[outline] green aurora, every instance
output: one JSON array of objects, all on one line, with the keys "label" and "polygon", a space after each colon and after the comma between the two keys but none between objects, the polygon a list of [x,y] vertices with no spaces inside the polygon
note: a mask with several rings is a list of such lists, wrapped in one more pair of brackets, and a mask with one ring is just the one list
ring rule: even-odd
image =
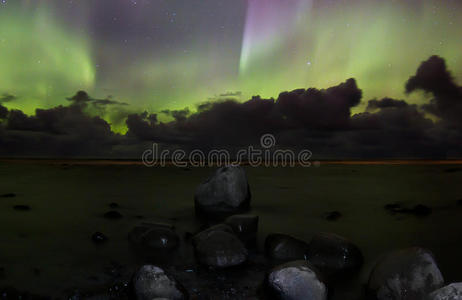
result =
[{"label": "green aurora", "polygon": [[[227,26],[233,22],[241,22],[222,35],[218,41],[208,35],[206,26],[201,26],[189,38],[172,43],[176,47],[160,47],[155,50],[130,51],[130,55],[122,60],[121,45],[113,40],[103,40],[94,36],[88,23],[89,15],[82,16],[80,28],[56,15],[57,7],[42,1],[32,7],[21,5],[0,6],[0,94],[16,95],[16,100],[3,103],[10,108],[18,108],[31,115],[35,109],[69,104],[65,99],[79,90],[84,90],[94,97],[103,98],[110,96],[129,104],[127,111],[156,111],[188,107],[193,111],[196,104],[213,99],[219,99],[223,93],[240,91],[237,100],[244,101],[252,96],[275,97],[282,91],[309,87],[326,88],[354,77],[363,91],[363,100],[386,97],[402,98],[412,103],[423,103],[426,97],[422,94],[404,95],[404,83],[411,76],[422,61],[433,55],[443,56],[459,83],[462,76],[462,34],[462,18],[456,18],[460,11],[460,4],[442,5],[442,1],[422,1],[418,9],[407,7],[399,1],[340,1],[330,5],[322,5],[317,1],[295,0],[293,6],[286,9],[279,16],[277,6],[265,10],[265,1],[257,0],[236,4],[235,16],[228,16]],[[122,121],[117,121],[110,111],[98,112],[112,124],[114,130],[122,133],[125,129]],[[187,26],[199,21],[183,14],[182,25]],[[268,22],[268,18],[281,18],[282,22]],[[362,111],[365,107],[360,105],[354,112]],[[141,40],[134,31],[134,39]]]}]

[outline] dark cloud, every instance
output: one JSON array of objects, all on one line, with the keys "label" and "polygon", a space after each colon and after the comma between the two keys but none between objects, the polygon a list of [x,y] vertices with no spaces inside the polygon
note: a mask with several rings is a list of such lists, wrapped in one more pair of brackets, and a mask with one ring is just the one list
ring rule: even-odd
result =
[{"label": "dark cloud", "polygon": [[8,115],[8,109],[2,105],[0,103],[0,119],[5,119]]},{"label": "dark cloud", "polygon": [[[82,90],[68,99],[72,104],[48,109],[37,109],[35,115],[28,116],[19,110],[8,110],[0,105],[0,155],[27,155],[129,157],[137,158],[152,141],[171,148],[210,150],[214,148],[237,149],[243,146],[258,145],[261,134],[270,133],[276,135],[278,147],[311,150],[316,158],[439,158],[459,156],[462,150],[462,130],[460,118],[462,97],[461,88],[454,81],[442,58],[434,56],[421,64],[416,73],[406,84],[406,92],[421,90],[432,95],[433,99],[426,105],[417,105],[390,98],[368,100],[366,111],[351,116],[351,109],[360,103],[362,94],[354,79],[350,79],[336,86],[325,89],[300,89],[283,92],[275,99],[266,99],[256,96],[245,102],[239,102],[232,99],[205,102],[197,106],[197,110],[193,112],[186,108],[182,110],[164,110],[159,113],[172,118],[166,122],[156,114],[146,112],[136,113],[125,110],[122,102],[114,101],[110,96],[106,99],[94,99]],[[124,136],[111,131],[110,124],[94,113],[95,106],[105,117],[110,112],[115,114],[118,120],[124,120],[128,130]],[[435,121],[428,117],[430,113],[439,118]]]},{"label": "dark cloud", "polygon": [[455,125],[462,126],[462,118],[460,117],[462,113],[462,87],[457,85],[447,67],[444,59],[437,56],[431,56],[428,60],[423,62],[418,69],[415,75],[410,78],[409,79],[406,84],[406,92],[410,93],[418,90],[422,90],[433,95],[434,99],[431,99],[430,103],[423,106],[426,111],[440,118],[444,121]]},{"label": "dark cloud", "polygon": [[223,98],[230,97],[240,97],[242,96],[242,92],[241,91],[238,91],[234,92],[227,92],[219,95],[219,97]]},{"label": "dark cloud", "polygon": [[109,96],[105,99],[97,99],[90,97],[88,93],[84,91],[78,91],[74,96],[67,98],[67,100],[72,102],[72,104],[77,105],[84,105],[87,103],[91,103],[96,106],[113,105],[121,105],[126,106],[129,104],[128,103],[112,100],[112,96]]},{"label": "dark cloud", "polygon": [[17,98],[16,96],[8,93],[3,93],[5,94],[0,95],[0,103],[9,102],[16,100]]},{"label": "dark cloud", "polygon": [[66,156],[77,156],[110,155],[112,146],[120,142],[120,136],[112,132],[108,123],[99,117],[92,117],[85,113],[79,106],[72,105],[70,106],[60,106],[50,109],[37,109],[34,116],[28,116],[19,110],[11,110],[6,118],[0,138],[0,153],[4,155],[20,155],[39,156],[43,155]]},{"label": "dark cloud", "polygon": [[302,90],[304,89],[281,93],[277,100],[271,99],[262,99],[256,96],[249,100],[241,103],[231,100],[204,103],[199,106],[196,113],[189,114],[189,111],[164,111],[175,117],[175,121],[165,124],[153,124],[146,119],[146,114],[131,117],[127,122],[129,133],[143,140],[162,136],[158,133],[161,128],[172,136],[181,136],[182,140],[193,141],[201,148],[210,148],[216,146],[245,145],[259,140],[260,135],[270,132],[279,133],[289,130],[325,130],[344,129],[349,126],[350,114],[350,109],[359,103],[361,96],[361,92],[358,88],[354,79],[350,79],[343,83],[334,87],[323,90],[314,89]]},{"label": "dark cloud", "polygon": [[380,100],[373,99],[375,100],[369,100],[366,110],[369,111],[373,111],[379,109],[385,108],[400,107],[404,107],[408,106],[407,102],[403,100],[397,100],[390,98],[384,98]]}]

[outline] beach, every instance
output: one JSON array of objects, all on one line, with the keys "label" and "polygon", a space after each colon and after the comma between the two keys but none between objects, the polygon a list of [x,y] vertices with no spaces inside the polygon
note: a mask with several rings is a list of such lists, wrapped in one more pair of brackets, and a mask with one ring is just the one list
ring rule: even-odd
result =
[{"label": "beach", "polygon": [[[213,282],[213,276],[207,275],[196,265],[187,236],[203,229],[206,224],[195,216],[193,198],[196,187],[212,173],[214,168],[147,167],[136,163],[77,163],[73,161],[52,162],[48,161],[5,161],[0,164],[0,242],[0,287],[9,287],[39,295],[65,298],[75,290],[88,291],[109,287],[117,282],[126,283],[136,268],[152,259],[139,254],[131,245],[127,237],[131,229],[141,222],[161,222],[173,225],[180,238],[180,246],[162,263],[184,281],[190,295],[200,294],[203,283],[197,276]],[[390,164],[368,163],[321,163],[317,167],[273,168],[244,166],[252,195],[249,213],[259,216],[258,241],[250,267],[219,273],[222,283],[226,286],[227,276],[234,278],[237,297],[256,297],[266,271],[266,262],[262,260],[264,240],[269,233],[285,233],[308,242],[318,232],[336,233],[355,243],[363,254],[365,262],[361,269],[347,280],[336,285],[330,294],[332,299],[364,299],[363,290],[373,266],[379,258],[390,251],[415,246],[423,247],[432,251],[447,282],[462,281],[460,253],[462,246],[460,217],[462,213],[460,182],[462,182],[462,166],[458,164],[436,163]],[[413,207],[420,204],[431,209],[431,213],[423,216],[404,213],[390,213],[384,206],[397,203],[406,207]],[[108,239],[105,243],[95,244],[91,238],[95,232],[102,232]],[[114,220],[103,217],[105,213],[114,210],[121,214],[121,218]],[[332,212],[340,213],[334,220],[326,217]],[[244,288],[243,279],[249,280],[244,293],[239,290]],[[18,209],[19,204],[29,209]]]}]

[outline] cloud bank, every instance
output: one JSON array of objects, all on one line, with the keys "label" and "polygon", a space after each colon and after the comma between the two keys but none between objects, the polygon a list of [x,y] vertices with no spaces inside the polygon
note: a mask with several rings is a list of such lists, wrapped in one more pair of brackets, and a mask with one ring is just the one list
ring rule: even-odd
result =
[{"label": "cloud bank", "polygon": [[[126,103],[107,99],[94,99],[82,90],[69,98],[70,104],[49,109],[37,109],[35,115],[29,117],[19,110],[9,110],[0,103],[0,155],[9,156],[108,157],[139,158],[143,150],[153,142],[171,148],[211,150],[215,148],[226,149],[235,149],[242,146],[258,145],[260,136],[266,133],[275,134],[279,147],[310,149],[316,159],[329,158],[337,159],[358,158],[449,158],[462,156],[462,91],[462,87],[457,85],[447,67],[443,58],[434,55],[421,64],[414,75],[409,78],[404,86],[407,93],[422,91],[433,97],[428,103],[418,106],[399,99],[386,98],[368,100],[365,112],[352,115],[350,110],[361,103],[363,93],[353,78],[327,89],[309,88],[283,92],[275,99],[263,99],[258,96],[244,102],[237,102],[231,93],[221,95],[222,100],[205,102],[197,107],[197,111],[192,112],[187,108],[183,110],[166,110],[159,113],[170,116],[172,121],[160,122],[158,114],[145,112],[137,113],[125,113]],[[124,136],[111,131],[111,125],[99,116],[90,115],[87,109],[89,105],[103,109],[109,105],[123,116],[128,130]]]}]

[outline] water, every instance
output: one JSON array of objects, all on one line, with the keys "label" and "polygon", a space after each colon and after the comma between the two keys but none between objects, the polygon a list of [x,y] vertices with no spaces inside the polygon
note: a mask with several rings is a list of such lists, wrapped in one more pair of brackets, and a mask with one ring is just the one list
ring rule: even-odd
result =
[{"label": "water", "polygon": [[[196,186],[213,171],[209,168],[195,168],[188,170],[173,167],[153,168],[128,164],[95,164],[85,165],[42,162],[2,162],[0,166],[0,194],[15,193],[15,198],[0,198],[0,267],[4,267],[4,276],[0,277],[0,286],[10,286],[40,294],[60,296],[71,288],[96,286],[110,280],[111,267],[118,266],[127,273],[140,261],[127,241],[127,233],[143,217],[143,221],[159,221],[173,223],[180,234],[198,230],[201,224],[194,216],[193,194]],[[456,203],[461,198],[462,167],[446,165],[338,165],[323,164],[316,168],[246,168],[252,194],[252,213],[260,216],[259,240],[260,246],[269,232],[287,233],[308,241],[317,232],[332,232],[347,237],[359,246],[365,256],[366,264],[353,282],[334,290],[335,299],[357,299],[376,259],[391,250],[413,246],[427,247],[434,253],[447,282],[462,281],[462,261],[459,256],[462,251],[461,223],[462,207]],[[433,213],[426,218],[407,215],[392,215],[383,209],[385,204],[399,202],[408,205],[423,204],[433,208]],[[102,217],[112,202],[118,203],[124,218],[116,221],[107,220]],[[98,246],[93,244],[90,237],[96,231],[101,231],[110,238],[106,244]],[[325,213],[334,210],[341,212],[343,216],[337,221],[325,221]],[[15,211],[12,207],[17,204],[30,205],[31,211]]]}]

